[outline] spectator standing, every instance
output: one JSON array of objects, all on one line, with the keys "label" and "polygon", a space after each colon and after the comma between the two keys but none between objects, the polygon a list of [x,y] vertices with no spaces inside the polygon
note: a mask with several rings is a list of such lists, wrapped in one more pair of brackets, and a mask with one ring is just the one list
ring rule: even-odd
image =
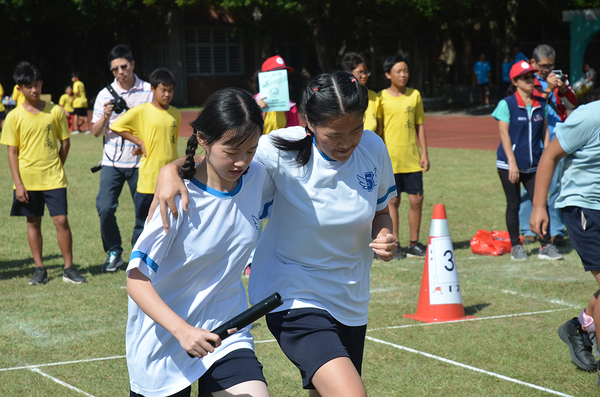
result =
[{"label": "spectator standing", "polygon": [[393,234],[397,242],[396,258],[403,256],[399,241],[399,224],[398,211],[400,203],[400,193],[407,193],[410,205],[409,214],[410,242],[407,248],[406,255],[410,257],[426,257],[426,247],[419,241],[419,237],[422,213],[423,193],[423,173],[429,170],[430,166],[424,124],[425,118],[422,99],[419,90],[407,87],[409,77],[408,54],[401,52],[386,59],[383,66],[386,78],[390,80],[390,87],[379,92],[383,124],[383,137],[392,162],[397,191],[397,196],[390,199],[389,204],[389,210],[393,225]]},{"label": "spectator standing", "polygon": [[515,44],[513,47],[514,59],[514,63],[516,63],[520,61],[528,61],[528,59],[523,52],[520,51],[520,49],[519,45]]},{"label": "spectator standing", "polygon": [[[527,254],[520,240],[519,231],[519,210],[521,201],[520,192],[522,183],[530,195],[534,194],[536,170],[543,148],[548,146],[549,140],[547,118],[546,101],[542,98],[534,95],[534,85],[535,77],[533,73],[538,71],[527,62],[523,61],[514,64],[510,74],[515,93],[501,100],[492,115],[499,123],[500,142],[497,152],[497,159],[496,164],[507,202],[505,218],[512,246],[511,259],[518,261],[524,261],[528,260]],[[540,259],[559,260],[564,258],[551,243],[549,233],[544,235],[538,256]]]},{"label": "spectator standing", "polygon": [[67,180],[64,170],[64,166],[70,146],[68,125],[63,111],[59,106],[41,100],[42,76],[36,67],[27,62],[21,62],[15,71],[14,78],[24,99],[23,105],[17,107],[7,115],[5,128],[0,139],[0,143],[8,146],[8,159],[14,182],[13,204],[11,210],[11,216],[25,216],[27,220],[27,238],[36,267],[35,274],[28,284],[33,285],[48,283],[48,274],[43,264],[41,223],[46,205],[57,231],[58,244],[64,260],[63,281],[78,284],[83,284],[87,280],[74,268],[72,258],[72,236],[67,217]]},{"label": "spectator standing", "polygon": [[510,71],[511,68],[514,63],[509,53],[507,53],[502,64],[502,80],[504,91],[504,95],[507,96],[509,95],[508,92],[509,87],[511,86]]},{"label": "spectator standing", "polygon": [[[555,66],[556,54],[554,48],[548,45],[543,44],[536,47],[532,54],[531,65],[539,71],[535,73],[536,79],[534,85],[538,94],[547,100],[547,108],[548,114],[547,118],[550,141],[554,139],[554,131],[557,124],[566,120],[567,112],[561,98],[566,98],[573,106],[577,106],[577,97],[569,85],[564,81],[552,71]],[[550,219],[552,244],[559,246],[564,244],[565,227],[560,209],[555,208],[555,203],[559,193],[561,176],[564,162],[560,161],[558,164],[549,188],[548,209]],[[522,188],[521,195],[521,205],[519,213],[521,232],[524,242],[533,242],[535,235],[529,228],[529,220],[531,215],[532,205],[530,198],[526,191]]]},{"label": "spectator standing", "polygon": [[[136,216],[136,224],[145,222],[149,209],[153,199],[156,182],[160,168],[178,158],[177,146],[181,117],[180,111],[169,104],[173,98],[175,86],[175,79],[172,73],[166,69],[157,69],[149,76],[153,98],[152,102],[144,103],[132,108],[112,124],[110,128],[115,133],[139,146],[143,155],[140,163],[137,190],[134,201]],[[139,234],[133,234],[133,245],[137,241]],[[136,228],[136,233],[141,231]]]},{"label": "spectator standing", "polygon": [[[277,129],[301,125],[300,124],[296,103],[290,100],[290,111],[272,111],[264,112],[264,121],[265,121],[263,134],[267,134]],[[291,67],[287,66],[285,62],[281,56],[277,55],[266,59],[261,68],[261,72],[265,72],[286,69],[289,73],[295,70]],[[260,97],[260,92],[254,96],[258,104],[263,110],[269,106],[264,100],[266,97]]]},{"label": "spectator standing", "polygon": [[69,126],[70,131],[72,131],[73,121],[74,114],[73,116],[74,109],[72,106],[73,91],[71,86],[65,86],[65,93],[61,96],[59,100],[59,104],[63,109],[67,118]]},{"label": "spectator standing", "polygon": [[[87,113],[88,102],[84,84],[80,80],[80,76],[79,72],[72,72],[73,91],[72,104],[74,110],[73,125],[74,125],[73,134],[78,134],[80,131],[85,134],[89,134],[90,132]],[[84,130],[81,129],[85,126]]]},{"label": "spectator standing", "polygon": [[[138,169],[141,158],[140,154],[133,154],[137,146],[131,142],[124,139],[110,130],[110,126],[122,115],[125,110],[119,113],[115,112],[114,102],[115,98],[107,88],[103,88],[97,96],[94,104],[92,133],[97,137],[103,135],[105,140],[101,169],[99,192],[96,201],[96,206],[100,220],[100,226],[103,248],[108,254],[107,258],[100,270],[107,272],[113,272],[126,263],[122,259],[123,252],[121,234],[117,223],[116,212],[119,202],[119,196],[126,181],[132,197],[135,201],[138,177]],[[110,70],[116,78],[110,86],[117,96],[123,100],[129,109],[137,105],[152,101],[153,96],[150,84],[142,80],[134,73],[135,63],[131,51],[124,45],[117,45],[110,51],[108,59]],[[143,223],[135,222],[133,236],[139,235],[143,227]]]},{"label": "spectator standing", "polygon": [[[344,55],[341,61],[341,66],[343,70],[352,74],[357,78],[361,85],[366,86],[368,79],[371,74],[363,57],[357,53],[349,52]],[[368,89],[369,104],[365,113],[364,129],[373,131],[381,136],[382,132],[381,110],[380,105],[380,99],[376,92]]]},{"label": "spectator standing", "polygon": [[477,86],[479,95],[480,105],[485,107],[489,107],[490,87],[491,71],[491,67],[489,62],[485,59],[486,57],[484,53],[479,54],[479,61],[476,62],[474,66],[474,82]]}]

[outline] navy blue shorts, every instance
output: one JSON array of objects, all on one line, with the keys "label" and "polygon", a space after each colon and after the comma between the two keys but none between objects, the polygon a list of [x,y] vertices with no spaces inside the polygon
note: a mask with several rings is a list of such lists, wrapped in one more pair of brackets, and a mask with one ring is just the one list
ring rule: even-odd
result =
[{"label": "navy blue shorts", "polygon": [[277,340],[283,352],[296,366],[300,370],[304,389],[315,389],[311,380],[318,369],[328,362],[336,358],[343,357],[349,357],[360,375],[361,371],[367,325],[351,327],[342,324],[334,318],[325,310],[309,308],[303,308],[271,313],[266,316],[267,324],[271,332]]},{"label": "navy blue shorts", "polygon": [[141,219],[146,220],[152,202],[155,194],[147,194],[136,192],[134,199],[134,203],[135,209],[136,219]]},{"label": "navy blue shorts", "polygon": [[398,197],[403,192],[414,195],[423,195],[423,172],[414,172],[412,173],[402,173],[394,174],[395,181],[397,190]]},{"label": "navy blue shorts", "polygon": [[570,240],[573,246],[579,255],[586,271],[600,271],[600,211],[573,206],[569,206],[561,209]]},{"label": "navy blue shorts", "polygon": [[67,192],[67,188],[62,188],[44,191],[28,191],[29,199],[29,203],[23,203],[17,200],[15,190],[13,190],[13,201],[10,215],[13,216],[40,217],[44,215],[44,205],[47,205],[51,217],[69,214],[68,213]]},{"label": "navy blue shorts", "polygon": [[[235,350],[215,362],[203,375],[198,381],[199,389],[198,396],[202,397],[208,394],[226,389],[234,386],[238,384],[250,381],[261,381],[267,384],[262,371],[263,367],[258,360],[253,350],[245,348],[241,349]],[[192,385],[168,397],[191,397]],[[130,391],[130,397],[144,397],[141,395]]]},{"label": "navy blue shorts", "polygon": [[4,120],[6,117],[6,111],[1,111],[0,114],[0,121]]},{"label": "navy blue shorts", "polygon": [[87,109],[88,108],[74,108],[73,114],[82,117],[87,117],[88,114]]}]

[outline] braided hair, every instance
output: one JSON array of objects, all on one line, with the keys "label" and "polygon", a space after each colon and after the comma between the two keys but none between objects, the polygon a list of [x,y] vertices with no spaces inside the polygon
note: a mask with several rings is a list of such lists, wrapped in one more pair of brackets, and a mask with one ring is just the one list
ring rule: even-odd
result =
[{"label": "braided hair", "polygon": [[197,138],[201,138],[209,145],[222,139],[225,145],[243,142],[256,134],[262,134],[264,122],[262,116],[262,111],[250,93],[238,88],[226,88],[212,94],[208,99],[203,110],[199,112],[197,118],[190,124],[194,132],[188,141],[186,149],[186,157],[184,165],[179,170],[180,176],[185,179],[192,179],[196,173],[194,157],[199,143]]},{"label": "braided hair", "polygon": [[[300,105],[300,112],[304,118],[314,126],[321,125],[327,121],[355,113],[363,115],[368,105],[368,90],[362,86],[352,74],[345,72],[337,72],[330,74],[320,74],[303,89]],[[273,137],[273,143],[278,149],[286,151],[298,151],[295,161],[297,165],[304,166],[309,162],[312,151],[312,144],[314,133],[307,125],[305,138],[298,140],[288,140],[281,137]]]}]

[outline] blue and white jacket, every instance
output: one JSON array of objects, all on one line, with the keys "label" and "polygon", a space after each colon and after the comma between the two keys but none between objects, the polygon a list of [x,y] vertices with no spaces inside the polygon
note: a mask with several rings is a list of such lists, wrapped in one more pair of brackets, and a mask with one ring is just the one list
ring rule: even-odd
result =
[{"label": "blue and white jacket", "polygon": [[[509,134],[517,164],[520,172],[525,173],[535,173],[543,150],[545,112],[546,102],[542,97],[533,96],[531,113],[529,113],[522,97],[516,93],[504,99],[507,103],[510,111]],[[501,142],[497,151],[497,168],[509,170],[507,157]]]}]

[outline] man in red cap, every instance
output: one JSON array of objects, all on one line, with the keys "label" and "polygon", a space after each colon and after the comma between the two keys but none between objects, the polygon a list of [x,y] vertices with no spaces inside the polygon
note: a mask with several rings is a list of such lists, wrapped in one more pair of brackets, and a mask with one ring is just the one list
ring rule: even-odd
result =
[{"label": "man in red cap", "polygon": [[[267,134],[272,131],[282,128],[300,125],[296,104],[290,100],[290,111],[276,111],[266,112],[264,115],[264,122],[265,120],[263,134]],[[289,72],[293,72],[294,69],[286,65],[282,57],[278,55],[268,58],[262,65],[261,72],[266,72],[285,69]],[[260,92],[254,96],[259,106],[263,109],[267,108],[268,104],[263,100],[267,97],[260,97]]]}]

